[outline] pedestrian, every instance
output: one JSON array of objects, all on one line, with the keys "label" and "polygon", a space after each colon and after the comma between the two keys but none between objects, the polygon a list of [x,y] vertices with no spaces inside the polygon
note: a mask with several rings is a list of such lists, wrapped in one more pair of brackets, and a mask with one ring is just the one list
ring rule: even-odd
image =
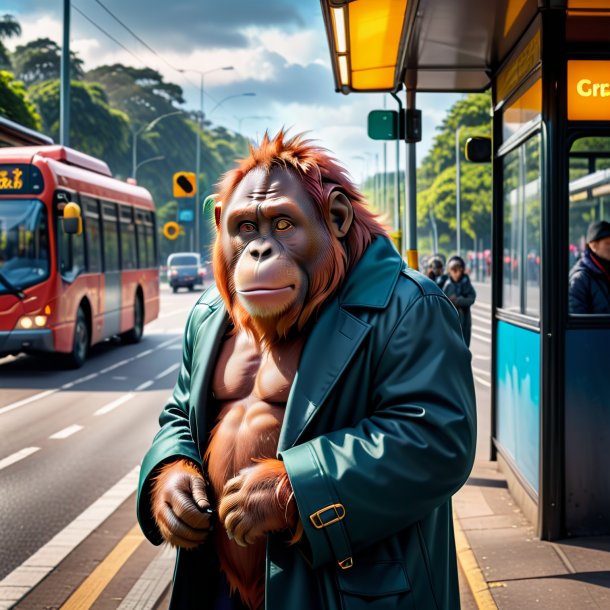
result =
[{"label": "pedestrian", "polygon": [[569,276],[569,311],[573,314],[610,314],[610,222],[603,220],[591,222],[588,228],[586,238],[587,244],[584,254],[571,269]]},{"label": "pedestrian", "polygon": [[443,289],[444,292],[458,310],[464,339],[468,347],[470,345],[471,333],[471,315],[470,308],[476,300],[476,292],[470,281],[469,275],[465,272],[465,264],[463,259],[458,256],[452,256],[448,262],[448,271],[449,277],[444,284]]},{"label": "pedestrian", "polygon": [[433,281],[442,288],[449,277],[444,272],[444,265],[443,260],[440,256],[436,255],[430,258],[428,262],[427,267],[426,275]]}]

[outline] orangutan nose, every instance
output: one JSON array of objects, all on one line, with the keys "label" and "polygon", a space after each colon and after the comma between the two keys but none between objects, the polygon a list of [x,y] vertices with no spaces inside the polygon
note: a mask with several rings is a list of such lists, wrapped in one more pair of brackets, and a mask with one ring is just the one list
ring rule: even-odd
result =
[{"label": "orangutan nose", "polygon": [[250,249],[250,254],[255,261],[261,262],[268,258],[273,253],[273,249],[269,243],[263,241],[257,245],[252,245]]}]

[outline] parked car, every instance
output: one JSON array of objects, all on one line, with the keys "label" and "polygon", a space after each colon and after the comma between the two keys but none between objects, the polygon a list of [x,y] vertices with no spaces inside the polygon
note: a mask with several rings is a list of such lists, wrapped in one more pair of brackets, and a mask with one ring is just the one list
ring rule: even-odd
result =
[{"label": "parked car", "polygon": [[181,287],[185,287],[192,291],[196,285],[203,285],[206,277],[206,269],[202,266],[200,254],[193,252],[178,252],[170,255],[167,260],[167,272],[168,282],[174,293]]}]

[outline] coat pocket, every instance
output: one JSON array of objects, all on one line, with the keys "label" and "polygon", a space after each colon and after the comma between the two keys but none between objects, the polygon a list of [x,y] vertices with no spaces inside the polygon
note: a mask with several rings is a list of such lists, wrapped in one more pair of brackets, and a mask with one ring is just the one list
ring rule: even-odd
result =
[{"label": "coat pocket", "polygon": [[336,574],[343,610],[410,610],[414,608],[410,584],[405,569],[399,561],[384,561],[386,562],[366,563],[357,562],[352,568]]}]

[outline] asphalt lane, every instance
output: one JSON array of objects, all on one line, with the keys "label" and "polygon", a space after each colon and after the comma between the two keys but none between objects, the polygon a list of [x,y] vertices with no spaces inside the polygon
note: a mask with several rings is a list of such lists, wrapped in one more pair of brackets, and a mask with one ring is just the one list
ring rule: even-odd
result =
[{"label": "asphalt lane", "polygon": [[147,326],[142,340],[138,345],[125,346],[109,341],[93,349],[87,363],[78,371],[66,371],[57,366],[56,359],[24,356],[3,359],[0,364],[0,513],[0,580],[9,573],[66,526],[139,463],[157,429],[157,417],[177,377],[181,353],[182,333],[187,316],[198,295],[184,292],[172,294],[163,288],[160,318]]}]

